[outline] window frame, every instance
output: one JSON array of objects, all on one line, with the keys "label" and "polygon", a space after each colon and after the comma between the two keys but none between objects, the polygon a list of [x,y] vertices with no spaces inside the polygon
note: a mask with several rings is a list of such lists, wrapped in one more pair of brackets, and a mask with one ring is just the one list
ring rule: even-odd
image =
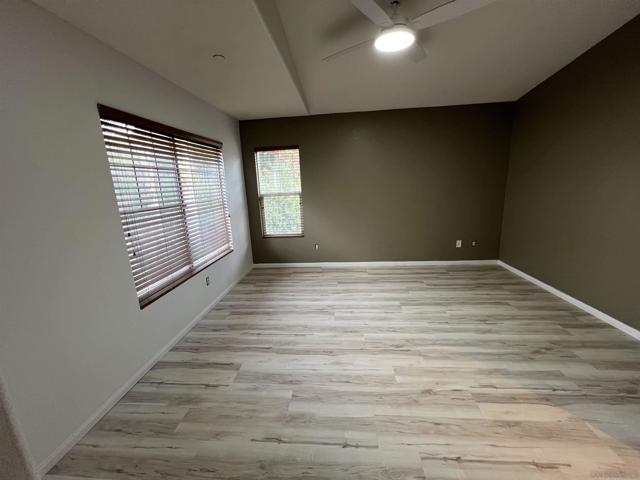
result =
[{"label": "window frame", "polygon": [[[133,125],[147,130],[196,143],[219,148],[222,156],[223,143],[219,141],[157,122],[101,104],[97,104],[100,126],[103,119],[111,120]],[[231,214],[229,205],[226,213],[229,219],[230,250],[222,255],[195,267],[192,258],[189,270],[183,275],[161,287],[152,293],[142,297],[138,296],[138,289],[134,288],[135,293],[141,310],[145,308],[207,268],[234,252],[232,237]],[[110,165],[109,155],[105,144],[105,152],[107,159],[107,165]],[[224,197],[226,189],[226,179],[224,179],[225,187],[221,191]],[[121,214],[118,208],[118,214],[121,224],[122,220]],[[222,157],[222,169],[224,174],[224,161]],[[182,189],[180,195],[183,203],[184,201]],[[223,200],[228,206],[228,198]],[[131,267],[130,259],[128,259]]]},{"label": "window frame", "polygon": [[[263,199],[265,195],[260,195],[260,177],[258,169],[257,153],[262,152],[285,150],[297,150],[299,160],[300,162],[300,149],[299,145],[273,145],[275,146],[255,147],[253,158],[256,177],[256,189],[262,234],[262,238],[266,239],[271,238],[302,238],[305,236],[304,231],[304,218],[302,196],[302,179],[301,166],[300,169],[300,182],[301,186],[299,195],[300,199],[301,217],[301,233],[269,234],[266,233],[264,214],[264,208]],[[273,196],[282,195],[284,194],[267,194],[267,196]]]}]

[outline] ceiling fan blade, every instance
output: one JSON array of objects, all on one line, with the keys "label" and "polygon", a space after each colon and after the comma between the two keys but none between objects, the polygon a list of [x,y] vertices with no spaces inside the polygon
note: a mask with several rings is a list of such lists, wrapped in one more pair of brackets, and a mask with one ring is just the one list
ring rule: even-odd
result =
[{"label": "ceiling fan blade", "polygon": [[415,63],[417,63],[425,59],[427,55],[425,50],[421,44],[416,41],[416,42],[411,45],[407,50],[406,56],[410,60]]},{"label": "ceiling fan blade", "polygon": [[380,28],[375,25],[358,10],[352,9],[348,15],[336,20],[327,26],[327,28],[322,31],[322,40],[325,42],[332,42],[340,39],[349,38],[354,32],[366,32],[367,34],[375,35]]},{"label": "ceiling fan blade", "polygon": [[382,7],[374,0],[351,0],[352,4],[374,23],[381,27],[389,27],[393,26],[393,21]]},{"label": "ceiling fan blade", "polygon": [[447,21],[463,15],[472,11],[483,7],[495,1],[496,0],[440,0],[439,5],[411,19],[410,23],[414,24],[416,28],[421,29],[427,28]]},{"label": "ceiling fan blade", "polygon": [[372,43],[372,40],[367,40],[362,42],[361,42],[351,46],[338,51],[322,59],[324,61],[330,61],[349,53],[360,48]]}]

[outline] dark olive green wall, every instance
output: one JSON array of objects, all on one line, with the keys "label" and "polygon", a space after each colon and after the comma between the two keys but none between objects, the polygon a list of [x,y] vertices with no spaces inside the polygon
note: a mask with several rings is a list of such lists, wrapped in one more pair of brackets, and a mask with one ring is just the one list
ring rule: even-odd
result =
[{"label": "dark olive green wall", "polygon": [[500,257],[508,263],[636,328],[640,327],[640,18],[637,17],[535,89],[518,102],[513,131]]},{"label": "dark olive green wall", "polygon": [[[495,259],[498,254],[508,155],[511,104],[488,104],[482,105],[368,112],[248,121],[240,123],[244,159],[245,179],[251,224],[254,263],[281,262],[433,260],[471,259]],[[262,238],[258,207],[253,152],[255,147],[293,144],[300,146],[305,232],[304,238]],[[455,239],[463,239],[463,249],[455,249]],[[478,247],[469,246],[472,239],[478,240]],[[315,241],[321,245],[319,251],[312,248]]]}]

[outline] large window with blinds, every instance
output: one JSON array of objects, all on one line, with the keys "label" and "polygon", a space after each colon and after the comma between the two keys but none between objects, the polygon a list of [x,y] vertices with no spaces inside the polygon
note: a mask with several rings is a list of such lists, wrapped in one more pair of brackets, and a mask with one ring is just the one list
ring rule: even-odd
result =
[{"label": "large window with blinds", "polygon": [[225,186],[222,143],[167,126],[108,107],[98,106],[110,170],[137,295],[141,308],[150,303],[233,250],[231,226]]},{"label": "large window with blinds", "polygon": [[277,147],[259,148],[255,150],[255,156],[259,203],[263,237],[290,237],[303,236],[303,215],[299,149],[296,145],[295,146]]}]

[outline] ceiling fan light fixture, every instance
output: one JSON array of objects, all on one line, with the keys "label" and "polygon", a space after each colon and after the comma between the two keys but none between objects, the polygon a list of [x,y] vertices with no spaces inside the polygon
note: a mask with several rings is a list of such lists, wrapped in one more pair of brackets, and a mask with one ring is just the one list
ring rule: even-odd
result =
[{"label": "ceiling fan light fixture", "polygon": [[409,47],[415,42],[416,36],[415,31],[405,25],[399,24],[383,30],[376,39],[374,45],[377,50],[383,52],[395,52],[403,50]]}]

